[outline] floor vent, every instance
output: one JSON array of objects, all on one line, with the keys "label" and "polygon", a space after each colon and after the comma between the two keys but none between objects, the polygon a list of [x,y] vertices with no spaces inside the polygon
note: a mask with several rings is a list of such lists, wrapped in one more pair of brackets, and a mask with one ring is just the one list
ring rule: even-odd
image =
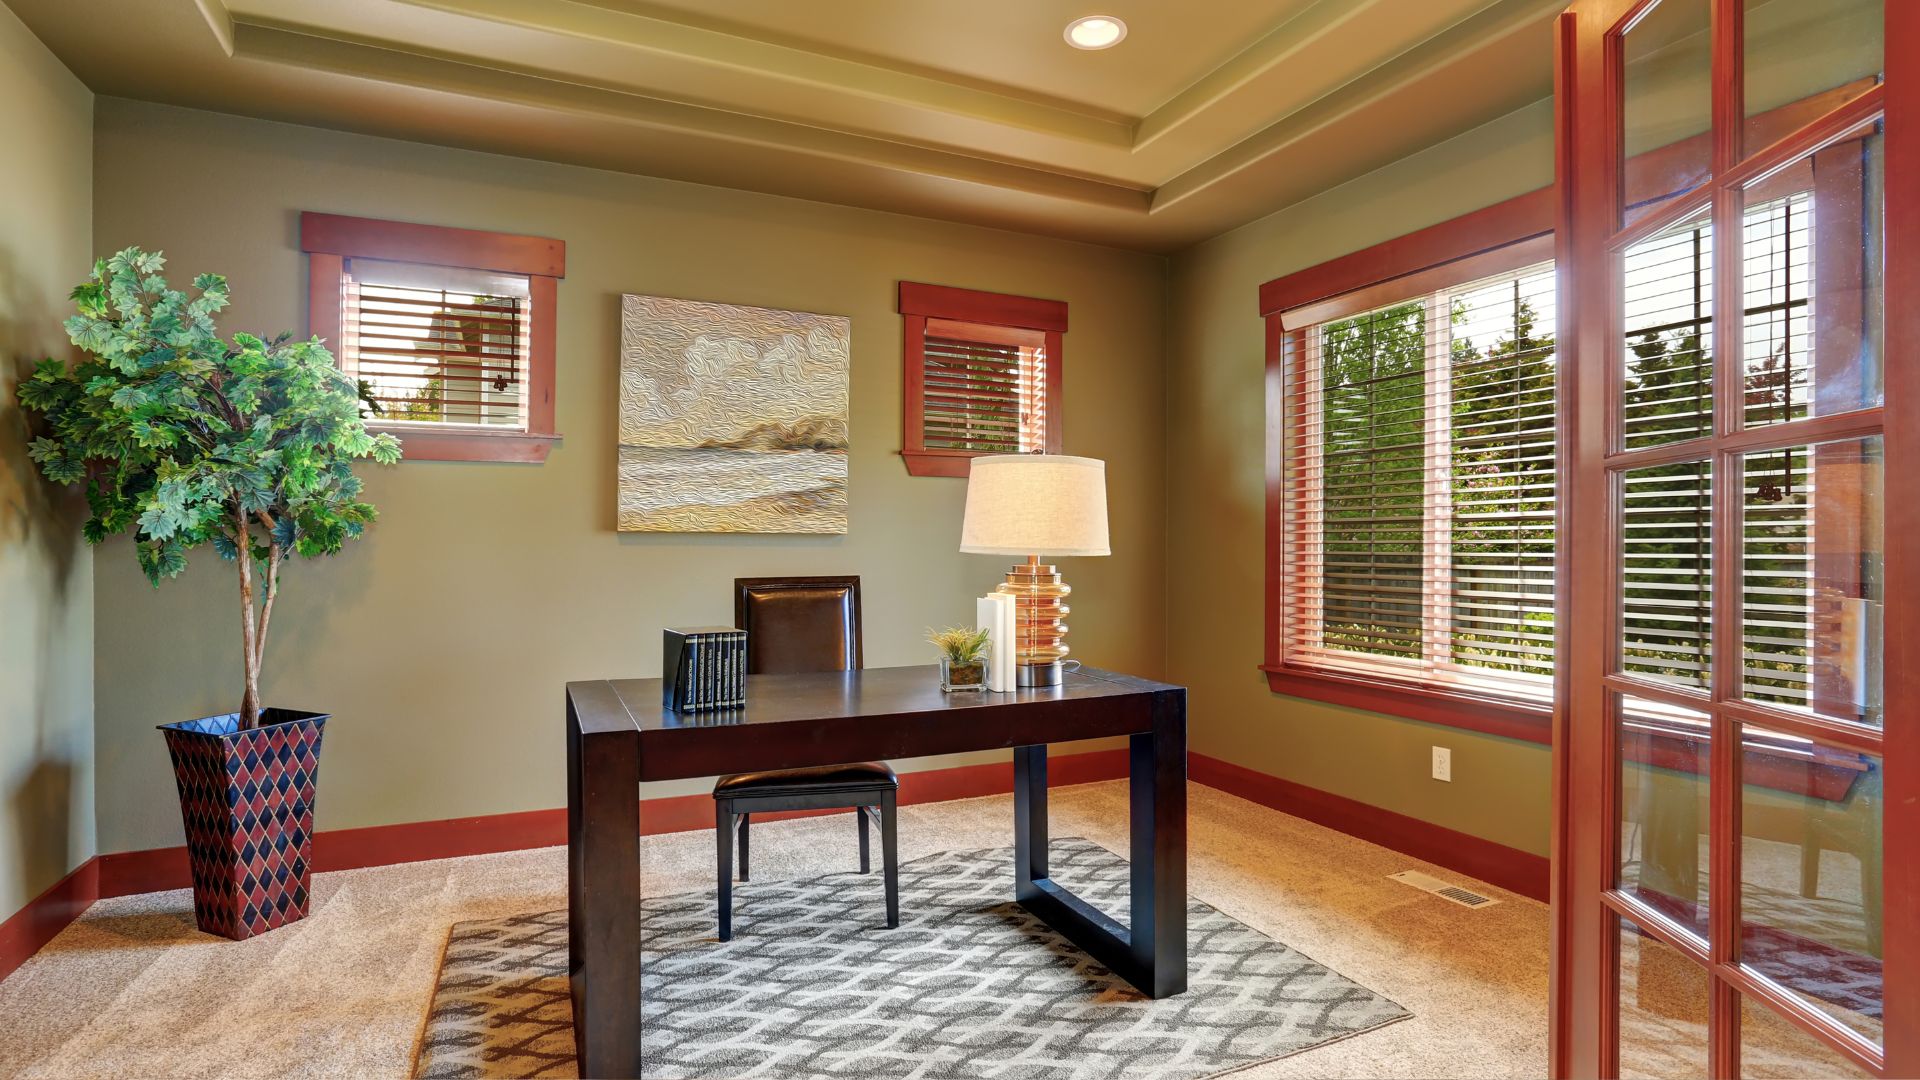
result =
[{"label": "floor vent", "polygon": [[1387,876],[1392,880],[1418,888],[1465,907],[1478,908],[1500,903],[1497,899],[1477,893],[1418,871],[1404,871]]}]

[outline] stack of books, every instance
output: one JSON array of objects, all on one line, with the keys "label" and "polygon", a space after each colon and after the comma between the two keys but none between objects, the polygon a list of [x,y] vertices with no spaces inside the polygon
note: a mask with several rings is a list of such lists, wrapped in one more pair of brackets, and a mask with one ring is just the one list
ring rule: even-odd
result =
[{"label": "stack of books", "polygon": [[663,705],[677,712],[694,712],[739,707],[745,704],[745,680],[747,661],[747,632],[735,627],[668,628],[664,632],[664,654],[662,670]]}]

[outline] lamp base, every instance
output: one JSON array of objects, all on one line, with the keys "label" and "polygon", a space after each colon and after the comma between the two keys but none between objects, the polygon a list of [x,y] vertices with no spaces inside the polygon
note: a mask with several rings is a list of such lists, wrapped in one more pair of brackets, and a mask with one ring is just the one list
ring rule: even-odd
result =
[{"label": "lamp base", "polygon": [[1065,600],[1073,590],[1061,580],[1054,566],[1040,563],[1037,556],[1029,556],[1026,563],[1013,565],[997,591],[1014,597],[1016,602],[1014,647],[1017,670],[1016,684],[1023,687],[1060,685],[1063,680],[1062,662],[1071,650],[1062,641],[1068,629],[1063,620],[1070,610]]},{"label": "lamp base", "polygon": [[1042,687],[1059,685],[1063,682],[1064,666],[1062,662],[1056,661],[1032,664],[1022,663],[1017,665],[1017,685],[1023,687]]}]

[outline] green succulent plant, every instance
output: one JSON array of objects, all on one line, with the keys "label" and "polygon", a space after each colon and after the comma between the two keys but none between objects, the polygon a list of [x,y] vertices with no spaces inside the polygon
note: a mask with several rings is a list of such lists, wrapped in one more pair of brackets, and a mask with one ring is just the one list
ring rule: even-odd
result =
[{"label": "green succulent plant", "polygon": [[376,517],[351,464],[362,457],[393,465],[402,452],[393,436],[368,433],[358,413],[359,392],[318,338],[298,342],[287,333],[269,341],[243,332],[223,340],[212,319],[230,301],[226,278],[208,273],[193,279],[194,296],[172,289],[162,275],[164,255],[130,247],[96,263],[90,278],[70,294],[78,312],[64,323],[71,341],[87,355],[75,364],[48,358],[17,389],[22,406],[45,415],[50,433],[34,438],[29,453],[49,480],[84,486],[89,512],[83,531],[90,544],[130,531],[140,566],[154,585],[185,570],[189,550],[207,544],[238,567],[243,617],[245,687],[240,711],[243,726],[254,726],[260,713],[259,675],[284,561],[335,553]]},{"label": "green succulent plant", "polygon": [[989,651],[990,634],[988,630],[951,627],[938,631],[928,629],[925,639],[940,649],[950,662],[957,664],[969,664],[983,660]]}]

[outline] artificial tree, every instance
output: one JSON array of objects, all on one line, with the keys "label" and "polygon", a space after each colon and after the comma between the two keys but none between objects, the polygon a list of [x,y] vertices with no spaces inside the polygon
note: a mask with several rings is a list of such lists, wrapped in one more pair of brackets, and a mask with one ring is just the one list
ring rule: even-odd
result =
[{"label": "artificial tree", "polygon": [[50,480],[84,484],[90,513],[83,530],[90,544],[131,530],[140,565],[154,586],[186,569],[188,551],[206,543],[238,567],[242,613],[244,687],[238,726],[251,729],[261,717],[260,674],[283,566],[288,557],[332,555],[376,517],[351,466],[363,457],[388,465],[400,459],[400,444],[390,435],[368,433],[359,414],[357,389],[318,338],[299,342],[286,333],[270,341],[243,332],[223,341],[212,316],[228,305],[228,284],[221,275],[203,274],[193,281],[194,297],[168,287],[162,253],[129,248],[96,263],[89,280],[71,293],[78,312],[65,323],[71,341],[88,355],[75,365],[45,359],[17,391],[23,406],[46,415],[52,432],[32,442],[30,454]]}]

